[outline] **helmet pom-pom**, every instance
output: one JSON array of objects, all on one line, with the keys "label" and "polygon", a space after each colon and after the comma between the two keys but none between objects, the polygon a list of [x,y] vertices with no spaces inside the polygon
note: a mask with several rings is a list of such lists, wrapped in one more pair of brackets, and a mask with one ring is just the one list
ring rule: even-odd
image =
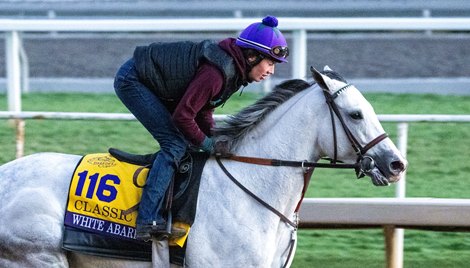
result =
[{"label": "helmet pom-pom", "polygon": [[272,16],[266,16],[262,21],[263,24],[270,27],[277,27],[278,25],[278,19],[276,17]]}]

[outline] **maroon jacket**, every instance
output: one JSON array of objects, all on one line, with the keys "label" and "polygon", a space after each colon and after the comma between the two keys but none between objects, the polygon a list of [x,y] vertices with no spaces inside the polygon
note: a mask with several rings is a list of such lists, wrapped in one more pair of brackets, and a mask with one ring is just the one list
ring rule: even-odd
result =
[{"label": "maroon jacket", "polygon": [[[214,127],[215,123],[213,117],[214,109],[207,103],[220,94],[223,87],[224,79],[222,72],[216,67],[208,63],[201,63],[195,76],[189,85],[184,95],[178,104],[173,114],[173,119],[175,124],[187,139],[193,144],[197,146],[201,145],[205,137],[210,135],[210,130]],[[243,54],[240,47],[236,46],[233,37],[220,41],[219,46],[227,52],[234,60],[237,70],[244,81],[247,81],[246,73],[247,67]]]}]

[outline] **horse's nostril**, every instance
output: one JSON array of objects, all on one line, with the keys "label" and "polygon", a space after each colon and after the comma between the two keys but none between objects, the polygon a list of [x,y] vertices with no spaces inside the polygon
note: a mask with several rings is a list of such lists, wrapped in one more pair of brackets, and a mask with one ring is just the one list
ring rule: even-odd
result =
[{"label": "horse's nostril", "polygon": [[395,172],[399,173],[405,170],[405,164],[401,161],[393,161],[390,165],[392,171],[396,171]]}]

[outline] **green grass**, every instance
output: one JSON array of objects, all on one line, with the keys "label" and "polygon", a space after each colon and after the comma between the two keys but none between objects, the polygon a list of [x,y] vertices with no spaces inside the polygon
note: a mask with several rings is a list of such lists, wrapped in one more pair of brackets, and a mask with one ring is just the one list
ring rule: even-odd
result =
[{"label": "green grass", "polygon": [[[406,196],[411,197],[470,198],[469,174],[470,170],[470,123],[410,123],[409,130],[407,159],[410,165],[407,173]],[[157,150],[157,145],[139,123],[131,122],[44,120],[27,120],[25,154],[46,151],[80,154],[106,151],[110,147],[117,147],[131,152],[148,153]],[[361,230],[299,230],[299,245],[293,267],[384,267],[384,244],[382,231],[378,229],[365,229]],[[470,233],[437,232],[413,230],[405,230],[405,267],[467,267],[470,262]],[[365,97],[371,102],[378,114],[470,114],[470,96],[457,96],[369,94]],[[374,187],[367,178],[355,180],[353,172],[345,170],[322,170],[318,169],[315,173],[307,193],[307,197],[394,197],[395,187]],[[128,112],[114,95],[74,94],[40,94],[35,93],[23,96],[23,111]],[[15,131],[9,120],[2,120],[0,124],[0,141],[1,147],[0,164],[14,159],[15,151]],[[230,114],[251,103],[259,96],[247,93],[240,96],[235,96],[217,113]],[[396,140],[396,123],[384,123],[385,130]],[[0,110],[6,110],[6,97],[0,94]]]}]

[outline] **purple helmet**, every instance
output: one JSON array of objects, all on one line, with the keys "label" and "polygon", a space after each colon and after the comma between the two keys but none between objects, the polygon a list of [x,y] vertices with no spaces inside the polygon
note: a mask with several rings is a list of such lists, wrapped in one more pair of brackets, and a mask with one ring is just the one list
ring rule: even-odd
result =
[{"label": "purple helmet", "polygon": [[287,62],[286,59],[289,53],[286,40],[277,27],[278,21],[276,17],[272,16],[266,16],[262,21],[262,23],[254,23],[248,26],[239,36],[236,41],[236,45],[241,47],[254,49],[281,62]]}]

